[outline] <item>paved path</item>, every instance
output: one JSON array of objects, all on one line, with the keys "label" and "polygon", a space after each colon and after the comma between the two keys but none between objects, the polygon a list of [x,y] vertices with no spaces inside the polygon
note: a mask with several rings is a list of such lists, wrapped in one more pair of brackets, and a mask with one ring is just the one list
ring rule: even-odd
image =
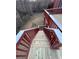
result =
[{"label": "paved path", "polygon": [[39,31],[33,41],[31,46],[28,59],[61,59],[61,52],[62,54],[61,50],[56,50],[50,49],[50,46],[48,40],[43,31]]}]

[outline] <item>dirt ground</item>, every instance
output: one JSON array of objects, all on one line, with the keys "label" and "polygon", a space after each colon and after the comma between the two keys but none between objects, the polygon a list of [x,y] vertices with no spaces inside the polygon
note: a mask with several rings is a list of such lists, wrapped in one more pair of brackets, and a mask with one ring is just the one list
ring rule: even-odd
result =
[{"label": "dirt ground", "polygon": [[31,17],[29,20],[30,21],[27,21],[25,25],[22,27],[21,26],[21,30],[28,29],[26,28],[38,27],[38,25],[44,25],[44,17],[43,13],[37,13],[32,16]]}]

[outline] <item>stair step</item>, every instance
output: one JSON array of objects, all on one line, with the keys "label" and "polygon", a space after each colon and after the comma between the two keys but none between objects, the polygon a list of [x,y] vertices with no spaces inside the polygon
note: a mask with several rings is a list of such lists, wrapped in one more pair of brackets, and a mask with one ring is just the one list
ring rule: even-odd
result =
[{"label": "stair step", "polygon": [[26,57],[26,55],[16,55],[16,57]]},{"label": "stair step", "polygon": [[23,41],[29,45],[30,45],[30,42],[26,41],[28,40],[23,37]]},{"label": "stair step", "polygon": [[31,47],[26,46],[24,43],[20,43],[21,45],[25,47],[29,48]]},{"label": "stair step", "polygon": [[27,52],[29,50],[25,50],[18,48],[16,49],[23,52]]},{"label": "stair step", "polygon": [[20,49],[24,50],[28,50],[28,48],[20,44],[18,47]]},{"label": "stair step", "polygon": [[30,47],[30,45],[29,45],[22,40],[21,43],[22,43],[28,47]]}]

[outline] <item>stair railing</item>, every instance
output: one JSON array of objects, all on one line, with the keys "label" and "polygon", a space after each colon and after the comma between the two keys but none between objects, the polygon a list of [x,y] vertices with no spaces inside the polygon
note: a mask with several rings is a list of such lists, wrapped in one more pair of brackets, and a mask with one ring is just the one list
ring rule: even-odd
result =
[{"label": "stair railing", "polygon": [[30,48],[32,41],[39,30],[39,28],[30,28],[32,29],[23,30],[18,33],[16,37],[16,59],[28,59],[28,56]]},{"label": "stair railing", "polygon": [[62,45],[62,34],[59,29],[49,28],[44,28],[43,30],[48,38],[50,43],[50,47],[54,49],[59,49]]}]

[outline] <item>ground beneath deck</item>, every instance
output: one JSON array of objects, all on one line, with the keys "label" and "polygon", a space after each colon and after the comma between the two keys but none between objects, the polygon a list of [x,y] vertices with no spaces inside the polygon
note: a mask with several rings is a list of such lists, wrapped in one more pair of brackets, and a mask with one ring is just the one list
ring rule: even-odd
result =
[{"label": "ground beneath deck", "polygon": [[44,17],[43,13],[37,13],[32,16],[30,18],[21,29],[21,30],[34,27],[38,27],[38,25],[44,25]]},{"label": "ground beneath deck", "polygon": [[62,59],[61,56],[61,52],[62,54],[61,49],[57,50],[50,49],[50,47],[48,39],[44,33],[43,31],[39,31],[35,37],[31,45],[31,46],[29,54],[28,59]]}]

